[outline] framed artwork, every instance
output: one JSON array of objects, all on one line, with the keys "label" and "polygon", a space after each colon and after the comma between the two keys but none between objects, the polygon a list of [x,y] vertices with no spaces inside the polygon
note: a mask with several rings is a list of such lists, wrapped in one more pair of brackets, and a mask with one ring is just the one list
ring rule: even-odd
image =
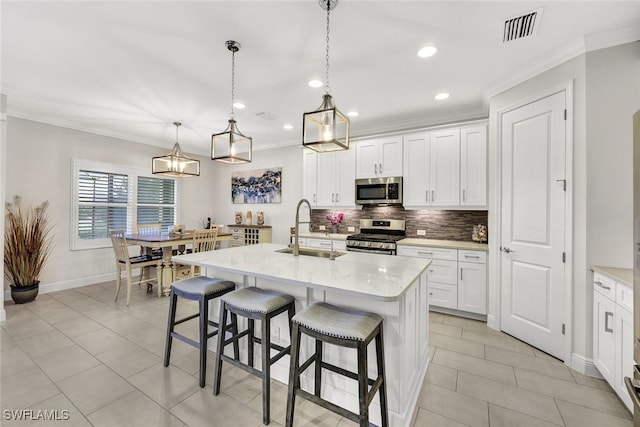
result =
[{"label": "framed artwork", "polygon": [[253,204],[276,203],[281,203],[281,183],[282,167],[269,168],[246,171],[233,172],[231,178],[231,190],[232,202],[235,204]]}]

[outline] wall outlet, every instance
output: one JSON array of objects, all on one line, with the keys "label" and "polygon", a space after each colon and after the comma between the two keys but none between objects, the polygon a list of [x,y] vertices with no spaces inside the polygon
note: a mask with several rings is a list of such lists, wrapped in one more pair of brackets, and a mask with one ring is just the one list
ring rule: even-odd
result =
[{"label": "wall outlet", "polygon": [[422,236],[426,236],[426,231],[424,230],[419,230],[421,229],[417,230],[417,235]]},{"label": "wall outlet", "polygon": [[325,225],[320,225],[319,228],[319,230],[323,231],[327,229],[326,228]]},{"label": "wall outlet", "polygon": [[349,226],[348,228],[348,232],[355,232],[355,227]]}]

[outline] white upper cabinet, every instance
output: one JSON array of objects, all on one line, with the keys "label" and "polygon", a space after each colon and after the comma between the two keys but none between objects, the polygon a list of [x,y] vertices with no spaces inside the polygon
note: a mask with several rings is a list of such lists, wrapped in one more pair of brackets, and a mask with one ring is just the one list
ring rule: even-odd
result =
[{"label": "white upper cabinet", "polygon": [[304,149],[303,156],[303,193],[302,197],[308,200],[312,206],[317,206],[317,163],[318,153],[309,149]]},{"label": "white upper cabinet", "polygon": [[460,158],[460,205],[474,207],[486,207],[487,203],[487,130],[486,126],[479,126],[461,129]]},{"label": "white upper cabinet", "polygon": [[340,151],[321,153],[317,153],[317,202],[314,206],[323,207],[355,207],[355,150],[350,149],[345,151]]},{"label": "white upper cabinet", "polygon": [[449,129],[444,131],[432,132],[430,138],[430,193],[430,206],[455,206],[459,205],[460,181],[460,129]]},{"label": "white upper cabinet", "polygon": [[404,164],[403,169],[404,173],[403,186],[403,205],[406,207],[418,207],[427,205],[429,202],[430,191],[429,182],[429,169],[427,166],[429,163],[429,134],[425,132],[412,134],[403,136]]},{"label": "white upper cabinet", "polygon": [[472,127],[454,128],[420,132],[404,135],[403,176],[403,205],[407,208],[424,208],[428,207],[439,208],[486,208],[487,176],[486,133],[486,124]]},{"label": "white upper cabinet", "polygon": [[392,136],[360,141],[356,144],[356,178],[366,178],[402,176],[403,158],[402,136]]}]

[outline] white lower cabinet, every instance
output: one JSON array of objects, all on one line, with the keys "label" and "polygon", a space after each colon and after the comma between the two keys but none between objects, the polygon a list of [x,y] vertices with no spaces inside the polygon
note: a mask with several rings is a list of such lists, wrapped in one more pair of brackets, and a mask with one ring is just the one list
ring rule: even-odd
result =
[{"label": "white lower cabinet", "polygon": [[487,314],[486,293],[487,280],[486,273],[486,252],[482,251],[450,249],[428,247],[397,245],[397,256],[408,256],[431,259],[431,263],[428,270],[429,286],[429,305],[483,315]]},{"label": "white lower cabinet", "polygon": [[633,314],[628,303],[632,297],[632,289],[628,286],[618,282],[607,276],[594,272],[593,312],[593,360],[596,367],[629,409],[633,412],[633,405],[624,383],[624,376],[633,377]]}]

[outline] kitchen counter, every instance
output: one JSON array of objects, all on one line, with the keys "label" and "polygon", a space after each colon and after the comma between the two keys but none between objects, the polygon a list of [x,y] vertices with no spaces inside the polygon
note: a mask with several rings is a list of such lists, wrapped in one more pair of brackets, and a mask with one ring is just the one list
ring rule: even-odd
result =
[{"label": "kitchen counter", "polygon": [[416,238],[406,238],[397,242],[398,245],[416,246],[433,247],[452,249],[471,250],[488,251],[488,244],[468,241],[459,241],[439,240]]},{"label": "kitchen counter", "polygon": [[633,269],[618,268],[602,266],[591,266],[592,271],[600,273],[605,275],[616,281],[632,288],[633,288]]},{"label": "kitchen counter", "polygon": [[[319,300],[339,306],[377,313],[383,317],[386,376],[390,427],[409,427],[414,416],[421,387],[427,370],[429,359],[428,334],[428,289],[427,270],[431,261],[426,259],[398,257],[365,253],[347,252],[333,260],[303,255],[295,257],[291,254],[274,252],[288,247],[284,245],[263,243],[254,245],[176,256],[176,262],[199,265],[205,275],[234,281],[238,288],[254,286],[283,292],[296,297],[296,312]],[[332,372],[323,372],[323,396],[355,412],[359,412],[356,384]],[[324,351],[326,360],[340,360],[346,369],[355,370],[356,359],[352,349],[326,345]],[[273,343],[285,346],[289,344],[289,327],[285,316],[277,316],[271,322],[271,335]],[[284,357],[271,366],[272,378],[284,383],[288,382],[289,358]],[[375,397],[370,406],[370,422],[380,425],[379,399]],[[301,347],[304,359],[314,347],[312,338],[304,337]],[[302,384],[313,382],[313,369],[303,373]],[[241,340],[241,359],[246,360],[247,347],[246,340]],[[218,304],[214,304],[210,319],[217,319]],[[375,356],[370,352],[371,369],[375,364]],[[246,324],[246,319],[239,319],[241,330]],[[208,344],[214,349],[216,337]]]},{"label": "kitchen counter", "polygon": [[431,261],[426,259],[399,257],[353,252],[347,252],[331,261],[325,258],[300,255],[296,258],[290,254],[274,252],[288,247],[283,245],[265,243],[218,251],[202,252],[176,256],[172,259],[181,264],[194,264],[201,267],[267,279],[274,279],[284,283],[299,285],[383,301],[396,301],[401,298],[410,286],[425,272]]}]

